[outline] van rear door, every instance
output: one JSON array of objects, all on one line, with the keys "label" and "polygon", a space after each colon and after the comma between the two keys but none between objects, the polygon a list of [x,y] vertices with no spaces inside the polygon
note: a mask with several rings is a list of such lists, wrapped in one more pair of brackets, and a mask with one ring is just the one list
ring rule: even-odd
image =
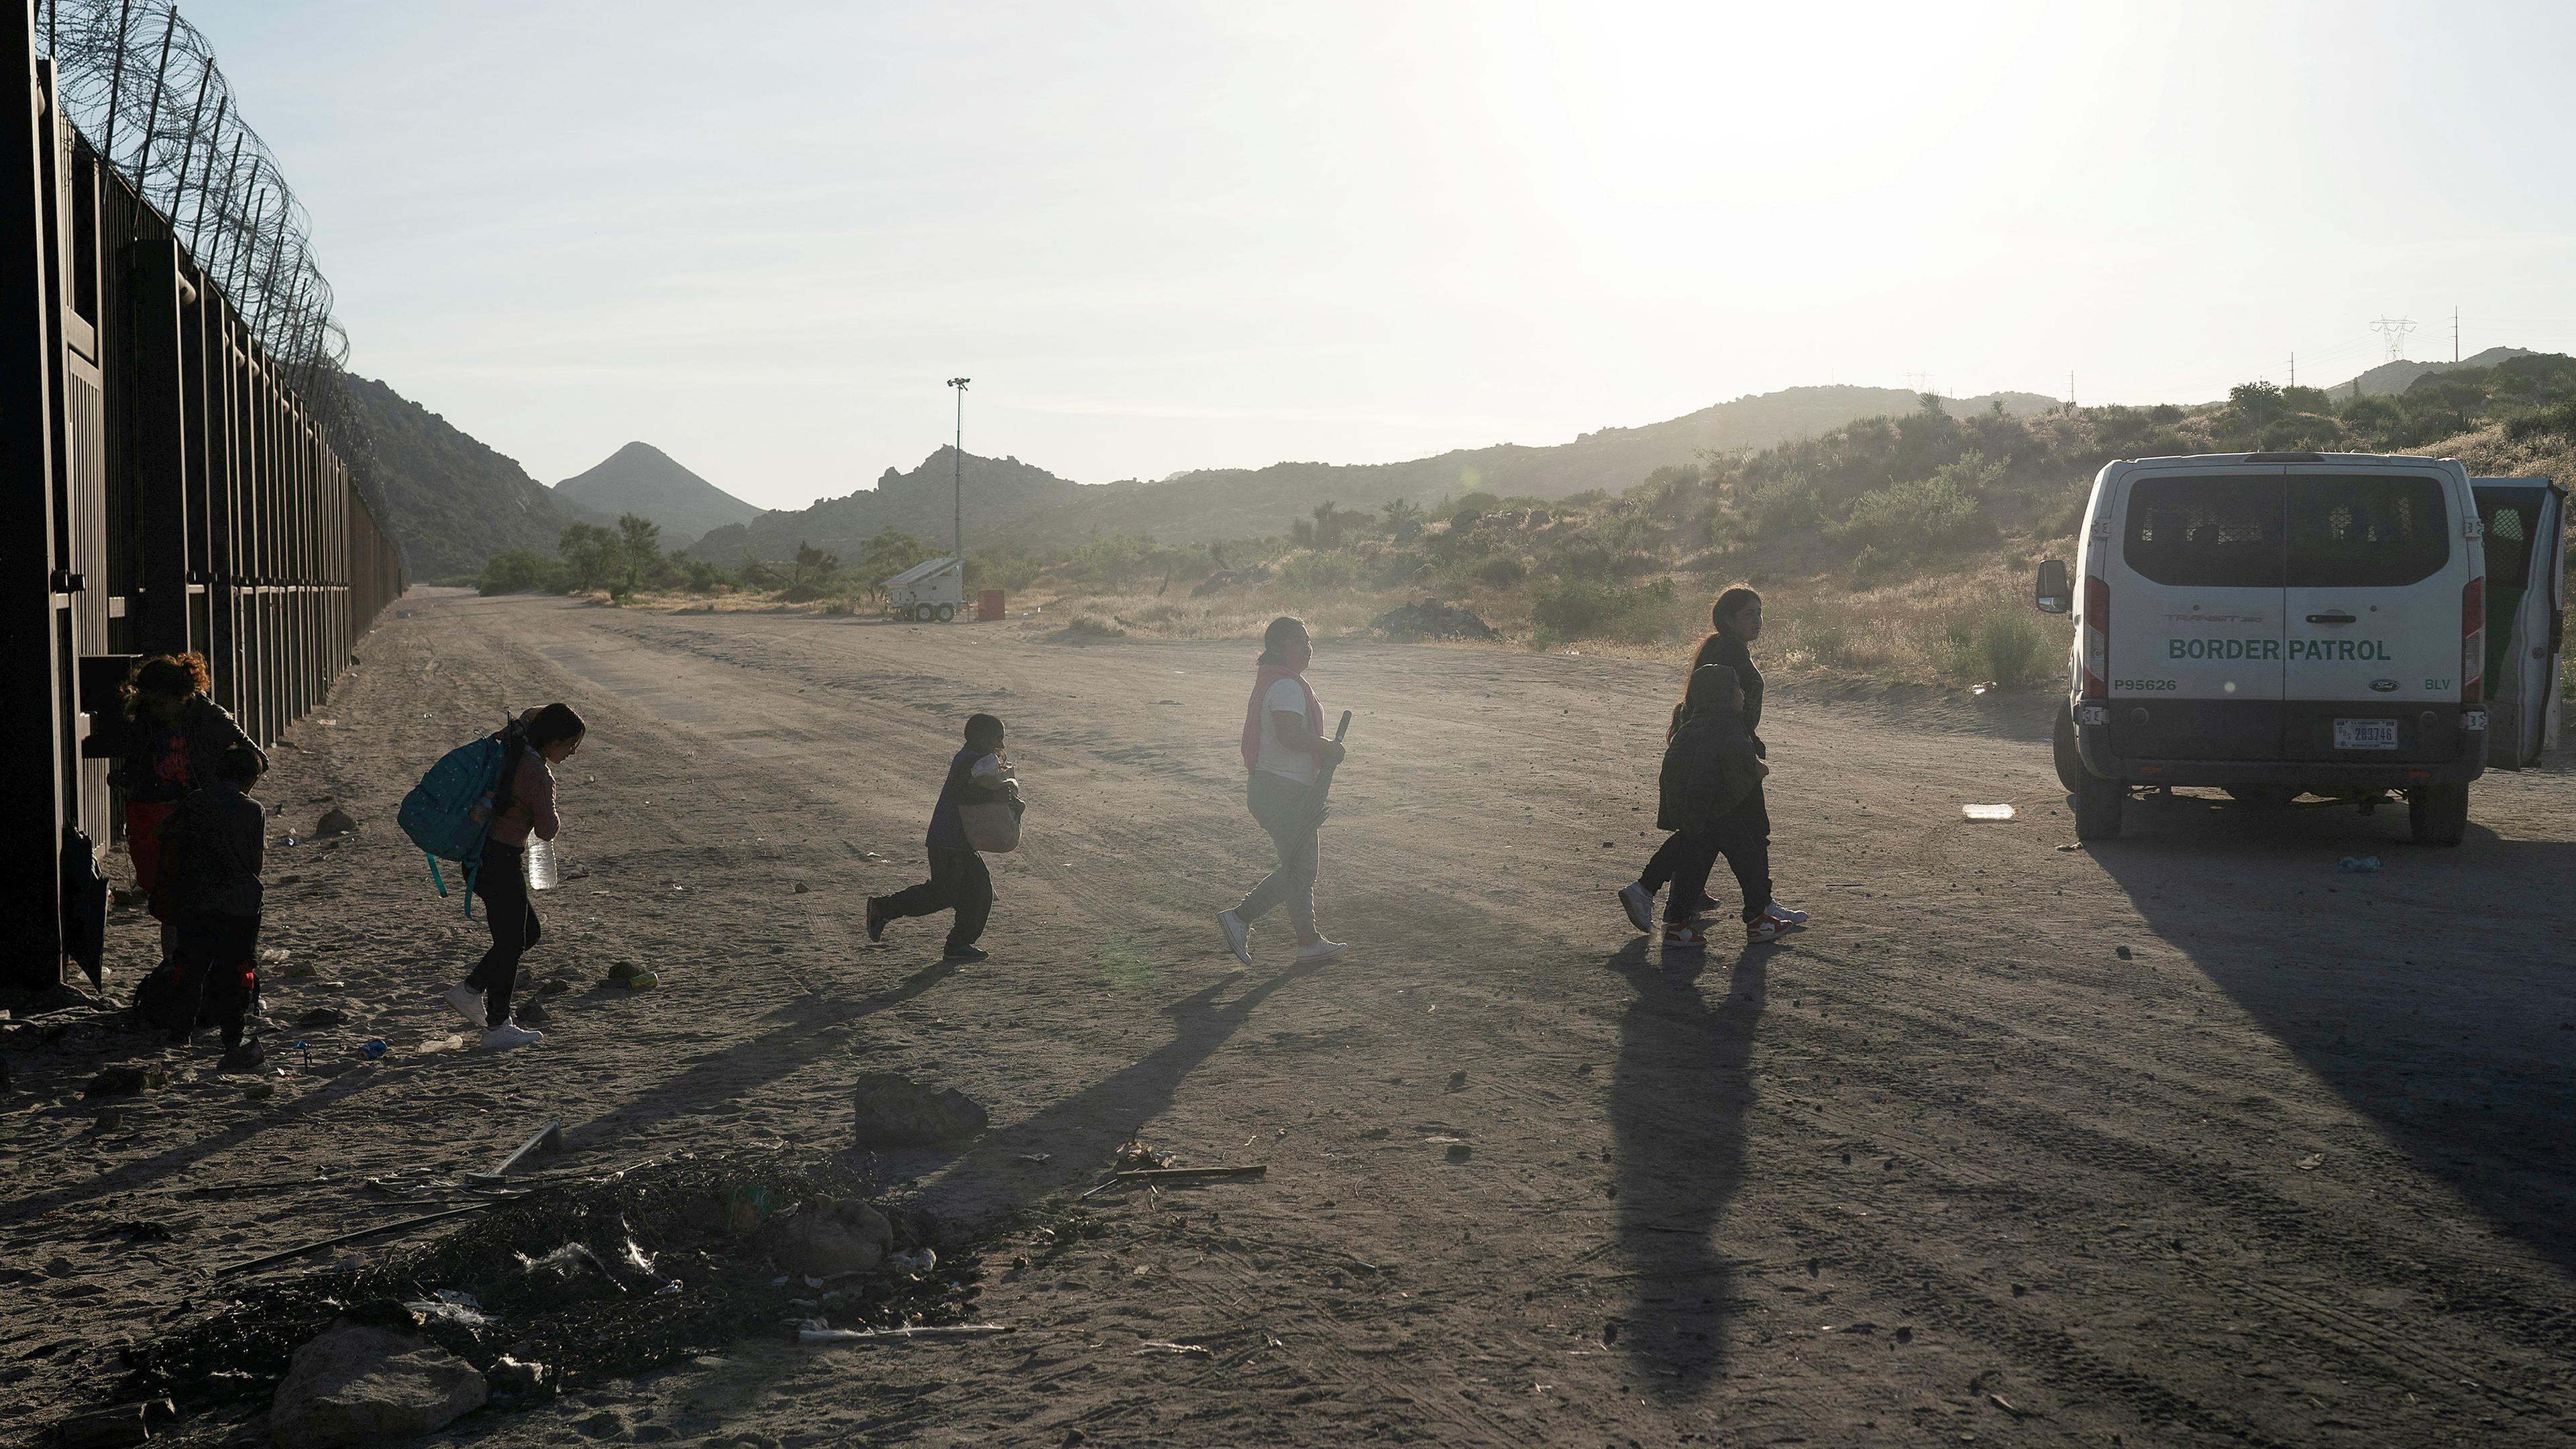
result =
[{"label": "van rear door", "polygon": [[2287,479],[2287,584],[2285,592],[2283,758],[2302,761],[2405,762],[2455,759],[2460,747],[2456,704],[2461,700],[2462,589],[2468,581],[2466,542],[2450,479],[2437,472],[2381,469],[2329,462],[2292,466]]},{"label": "van rear door", "polygon": [[2520,770],[2556,746],[2560,720],[2564,606],[2563,528],[2566,493],[2546,478],[2472,479],[2485,534],[2487,634],[2487,683],[2490,715],[2489,762],[2492,767]]},{"label": "van rear door", "polygon": [[2125,758],[2270,760],[2279,754],[2283,692],[2282,615],[2285,568],[2285,467],[2259,464],[2132,475],[2120,504],[2118,547],[2104,569],[2112,604],[2108,626],[2108,691],[2114,752]]}]

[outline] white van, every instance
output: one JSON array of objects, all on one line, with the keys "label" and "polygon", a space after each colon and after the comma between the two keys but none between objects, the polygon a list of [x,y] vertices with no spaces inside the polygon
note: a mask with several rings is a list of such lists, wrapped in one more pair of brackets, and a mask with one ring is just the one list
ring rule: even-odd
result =
[{"label": "white van", "polygon": [[2487,573],[2487,639],[2486,696],[2490,713],[2489,768],[2520,770],[2557,748],[2562,709],[2562,653],[2564,641],[2564,538],[2566,491],[2547,478],[2472,478],[2483,530]]},{"label": "white van", "polygon": [[2074,798],[2079,839],[2113,838],[2133,787],[2216,786],[2245,802],[2285,804],[2305,792],[2355,800],[2365,812],[2402,791],[2418,842],[2458,844],[2466,825],[2468,786],[2488,764],[2488,574],[2480,506],[2465,468],[2450,459],[2294,452],[2115,460],[2099,472],[2084,516],[2075,579],[2054,559],[2039,567],[2038,607],[2077,618],[2057,739],[2058,772]]}]

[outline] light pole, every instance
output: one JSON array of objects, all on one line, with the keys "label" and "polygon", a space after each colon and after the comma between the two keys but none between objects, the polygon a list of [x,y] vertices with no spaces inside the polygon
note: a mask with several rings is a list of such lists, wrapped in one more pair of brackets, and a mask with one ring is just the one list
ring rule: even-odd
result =
[{"label": "light pole", "polygon": [[962,541],[962,407],[964,394],[971,380],[963,376],[948,379],[947,385],[957,390],[956,441],[953,450],[953,493],[954,503],[953,538],[960,571],[961,590],[964,583],[964,558]]}]

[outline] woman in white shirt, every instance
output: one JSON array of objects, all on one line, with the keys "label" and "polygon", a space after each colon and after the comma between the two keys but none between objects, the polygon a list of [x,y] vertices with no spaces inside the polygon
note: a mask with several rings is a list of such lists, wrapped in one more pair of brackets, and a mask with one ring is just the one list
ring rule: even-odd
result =
[{"label": "woman in white shirt", "polygon": [[1348,946],[1324,938],[1316,929],[1313,900],[1322,814],[1315,799],[1315,783],[1323,767],[1343,758],[1343,746],[1321,735],[1322,710],[1302,676],[1313,655],[1312,641],[1301,619],[1283,615],[1269,624],[1242,736],[1250,812],[1272,838],[1280,865],[1235,906],[1217,917],[1229,948],[1247,966],[1253,964],[1248,942],[1252,922],[1284,902],[1300,943],[1296,959],[1302,965],[1340,959]]}]

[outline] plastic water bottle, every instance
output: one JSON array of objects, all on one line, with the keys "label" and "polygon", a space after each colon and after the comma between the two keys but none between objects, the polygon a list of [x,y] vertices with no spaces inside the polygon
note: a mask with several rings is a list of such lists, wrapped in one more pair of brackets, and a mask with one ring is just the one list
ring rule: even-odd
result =
[{"label": "plastic water bottle", "polygon": [[2005,803],[1991,804],[1966,804],[1961,807],[1965,818],[1974,821],[2001,821],[2013,819],[2016,812],[2012,805]]},{"label": "plastic water bottle", "polygon": [[557,861],[551,840],[531,840],[527,854],[527,863],[529,883],[532,890],[547,890],[555,888],[558,883]]}]

